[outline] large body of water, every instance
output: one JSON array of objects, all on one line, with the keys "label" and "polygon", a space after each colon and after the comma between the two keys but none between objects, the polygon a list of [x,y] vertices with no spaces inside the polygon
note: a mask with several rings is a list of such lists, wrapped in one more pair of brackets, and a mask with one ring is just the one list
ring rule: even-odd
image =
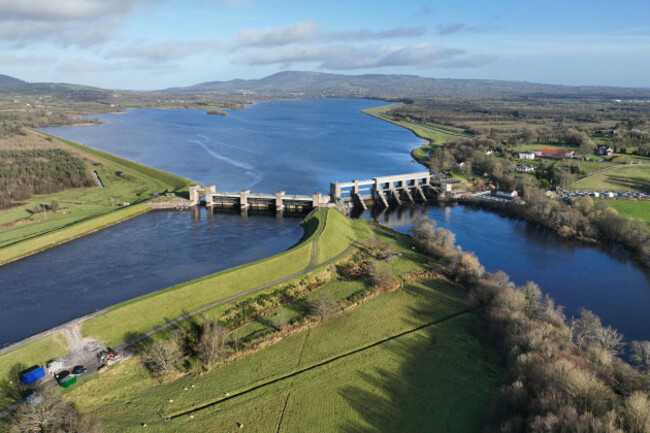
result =
[{"label": "large body of water", "polygon": [[[217,190],[234,191],[249,187],[256,192],[274,192],[278,190],[303,194],[327,190],[331,181],[371,178],[375,176],[423,170],[412,162],[408,152],[421,141],[406,130],[360,113],[360,109],[382,104],[371,100],[328,99],[260,103],[247,109],[230,112],[228,116],[210,116],[201,111],[139,110],[99,116],[103,125],[68,128],[48,128],[48,132],[208,184],[217,184]],[[193,278],[279,252],[299,240],[302,231],[296,218],[250,217],[245,221],[236,215],[208,215],[203,209],[199,220],[188,212],[153,212],[0,268],[0,344],[11,342],[96,309]],[[592,309],[607,323],[621,329],[628,339],[650,338],[650,276],[621,254],[590,245],[565,240],[524,222],[502,217],[494,213],[457,206],[452,208],[413,207],[382,215],[380,219],[400,230],[408,231],[413,217],[425,213],[456,233],[458,242],[465,250],[475,251],[487,270],[506,270],[518,284],[533,279],[573,315],[582,307]]]}]

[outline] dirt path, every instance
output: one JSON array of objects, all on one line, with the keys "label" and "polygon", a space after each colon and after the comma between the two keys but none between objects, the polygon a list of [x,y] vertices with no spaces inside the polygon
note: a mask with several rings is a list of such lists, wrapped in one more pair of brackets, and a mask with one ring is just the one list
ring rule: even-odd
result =
[{"label": "dirt path", "polygon": [[102,309],[62,324],[24,339],[15,343],[10,344],[0,349],[0,355],[1,355],[35,341],[53,334],[60,333],[66,337],[69,350],[74,350],[81,339],[81,334],[79,330],[79,326],[83,321],[88,320],[106,312],[106,309]]}]

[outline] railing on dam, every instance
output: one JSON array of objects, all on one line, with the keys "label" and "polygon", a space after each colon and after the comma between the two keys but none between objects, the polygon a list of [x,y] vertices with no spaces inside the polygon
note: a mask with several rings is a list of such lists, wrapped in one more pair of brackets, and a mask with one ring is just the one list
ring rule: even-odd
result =
[{"label": "railing on dam", "polygon": [[239,208],[243,210],[251,208],[260,209],[273,209],[277,211],[288,210],[307,210],[327,205],[330,200],[329,196],[324,196],[320,193],[315,193],[310,196],[294,195],[288,195],[283,191],[279,191],[274,194],[265,194],[253,193],[249,190],[244,190],[237,192],[217,192],[215,184],[205,187],[198,185],[194,185],[189,188],[189,192],[191,205],[198,205],[203,191],[205,198],[205,206],[210,207],[216,206],[221,207]]},{"label": "railing on dam", "polygon": [[194,185],[189,188],[190,206],[200,204],[200,196],[205,196],[205,205],[209,207],[220,207],[239,208],[243,210],[251,208],[260,209],[273,209],[277,211],[288,210],[307,210],[332,204],[339,203],[347,204],[366,209],[366,202],[373,202],[387,208],[392,204],[399,205],[404,201],[413,202],[439,198],[451,190],[451,186],[447,181],[441,180],[441,176],[425,172],[403,174],[377,177],[366,180],[354,180],[350,182],[331,182],[330,187],[330,196],[319,193],[315,193],[310,196],[294,195],[287,195],[283,190],[273,194],[265,194],[253,193],[249,190],[244,190],[237,192],[217,192],[215,185],[206,186]]},{"label": "railing on dam", "polygon": [[405,174],[377,177],[366,180],[354,180],[350,182],[331,182],[330,187],[330,197],[335,201],[347,201],[358,207],[366,209],[366,200],[388,207],[392,204],[400,205],[404,201],[426,201],[437,197],[448,189],[447,185],[435,175],[428,172],[418,172]]}]

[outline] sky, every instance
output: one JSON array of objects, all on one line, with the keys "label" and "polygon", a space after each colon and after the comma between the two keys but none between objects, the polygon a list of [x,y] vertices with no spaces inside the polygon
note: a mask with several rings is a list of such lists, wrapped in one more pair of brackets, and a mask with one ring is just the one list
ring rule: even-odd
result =
[{"label": "sky", "polygon": [[650,87],[650,0],[502,0],[498,1],[319,0],[0,0],[0,73],[32,82],[66,82],[115,89],[151,90],[220,80],[260,78],[284,70],[302,70],[348,74],[410,74],[438,78],[517,80],[551,84]]}]

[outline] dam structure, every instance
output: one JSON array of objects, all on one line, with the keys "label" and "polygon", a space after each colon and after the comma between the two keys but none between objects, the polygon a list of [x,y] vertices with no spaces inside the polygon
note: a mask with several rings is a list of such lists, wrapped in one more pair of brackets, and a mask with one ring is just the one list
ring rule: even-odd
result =
[{"label": "dam structure", "polygon": [[330,187],[330,197],[332,201],[343,204],[344,208],[354,207],[366,210],[369,203],[373,203],[385,208],[400,205],[404,202],[425,202],[439,199],[447,192],[451,191],[451,181],[442,181],[435,175],[428,172],[413,173],[378,177],[367,180],[354,180],[350,182],[331,182]]},{"label": "dam structure", "polygon": [[209,208],[238,209],[242,211],[253,210],[283,212],[304,212],[318,207],[335,206],[344,212],[352,208],[367,210],[368,204],[375,204],[383,208],[395,207],[405,203],[434,201],[444,199],[451,194],[452,184],[461,182],[457,180],[442,180],[441,176],[424,172],[377,177],[367,180],[355,180],[348,182],[331,182],[329,196],[318,192],[311,195],[289,195],[282,191],[271,194],[252,193],[249,189],[236,192],[217,192],[215,185],[204,186],[200,185],[189,186],[189,206],[195,206],[203,203]]},{"label": "dam structure", "polygon": [[319,193],[315,193],[310,196],[296,195],[288,195],[283,191],[279,191],[274,194],[265,194],[253,193],[249,190],[244,190],[237,192],[217,192],[215,185],[206,186],[192,185],[189,189],[190,206],[194,206],[199,204],[201,195],[205,197],[205,207],[218,208],[238,209],[242,211],[255,210],[283,212],[281,211],[302,212],[328,205],[330,198]]}]

